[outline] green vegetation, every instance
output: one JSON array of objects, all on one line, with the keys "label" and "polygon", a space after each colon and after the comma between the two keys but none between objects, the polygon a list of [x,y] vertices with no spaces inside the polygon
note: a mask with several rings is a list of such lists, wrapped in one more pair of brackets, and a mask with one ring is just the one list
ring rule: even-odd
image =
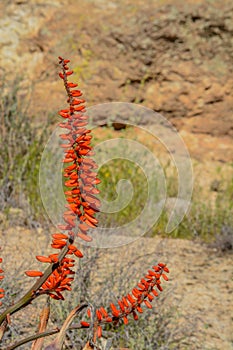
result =
[{"label": "green vegetation", "polygon": [[0,141],[0,160],[1,164],[0,171],[0,201],[1,211],[8,212],[11,207],[24,209],[29,216],[37,217],[41,215],[42,211],[42,206],[40,198],[40,194],[38,188],[38,178],[40,162],[40,158],[46,141],[48,136],[48,125],[38,128],[34,127],[31,118],[28,116],[27,111],[23,111],[19,103],[20,81],[18,80],[13,83],[13,87],[1,97],[0,106]]},{"label": "green vegetation", "polygon": [[[21,208],[30,216],[42,221],[44,212],[38,187],[38,178],[41,155],[49,135],[49,123],[39,128],[33,125],[32,120],[19,104],[18,94],[20,90],[20,81],[15,81],[10,91],[1,97],[0,112],[1,121],[0,130],[0,159],[1,163],[0,172],[0,198],[1,212],[7,214],[10,208]],[[169,236],[175,238],[185,238],[192,239],[198,237],[210,242],[214,237],[223,234],[226,230],[229,234],[228,239],[232,240],[233,222],[232,214],[233,198],[233,179],[229,180],[221,174],[221,169],[216,169],[216,173],[220,181],[212,185],[207,191],[199,185],[196,177],[191,207],[188,214],[179,225]],[[99,220],[109,227],[125,224],[133,220],[140,214],[144,207],[148,196],[148,185],[146,176],[141,168],[130,161],[122,159],[113,159],[101,167],[98,175],[101,179],[100,190],[100,197],[105,203],[105,207],[114,202],[120,201],[119,210],[115,210],[104,213],[99,213]],[[167,190],[167,197],[176,197],[177,191],[177,178],[176,169],[168,162],[162,166],[165,173]],[[138,139],[129,128],[117,132],[110,128],[103,128],[96,132],[95,143],[116,137],[127,137],[131,135],[131,139]],[[159,234],[164,236],[169,214],[164,209],[157,222],[147,235],[152,236]],[[158,184],[155,179],[153,186],[155,193],[157,192]]]},{"label": "green vegetation", "polygon": [[[220,234],[229,229],[233,230],[233,220],[232,216],[233,200],[233,180],[229,181],[222,179],[221,184],[221,189],[210,188],[206,195],[203,190],[196,182],[194,190],[191,207],[188,213],[174,231],[168,234],[171,238],[183,238],[192,239],[198,237],[208,242],[212,240],[215,236]],[[100,220],[104,220],[109,225],[115,223],[121,224],[129,222],[139,215],[145,204],[147,197],[147,180],[141,169],[130,162],[118,160],[113,160],[100,169],[99,175],[102,180],[100,188],[103,198],[109,201],[116,199],[117,195],[116,189],[118,182],[122,179],[128,179],[131,183],[134,193],[129,205],[117,213],[100,215]],[[177,176],[175,170],[171,170],[168,162],[164,169],[165,170],[167,185],[167,198],[172,197],[176,197],[177,185]],[[168,221],[169,213],[164,209],[158,221],[147,235],[151,237],[157,234],[166,235],[164,232]],[[155,182],[155,191],[157,185]]]},{"label": "green vegetation", "polygon": [[[119,205],[122,209],[116,212],[106,214],[102,213],[99,216],[99,220],[105,222],[106,226],[122,225],[135,219],[139,215],[146,203],[147,195],[147,182],[144,174],[141,168],[129,161],[121,159],[115,159],[102,166],[99,172],[99,177],[102,181],[98,188],[99,188],[102,199],[108,202],[110,207],[112,201],[118,201]],[[119,183],[123,180],[126,180],[130,182],[131,186],[131,191],[129,188],[129,183]],[[119,184],[123,185],[118,188]],[[129,197],[126,195],[129,194]]]}]

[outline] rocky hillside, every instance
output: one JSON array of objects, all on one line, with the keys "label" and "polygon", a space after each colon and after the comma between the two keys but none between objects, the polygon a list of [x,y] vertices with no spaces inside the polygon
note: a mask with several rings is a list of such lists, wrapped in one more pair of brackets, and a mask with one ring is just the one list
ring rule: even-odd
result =
[{"label": "rocky hillside", "polygon": [[63,91],[57,79],[57,56],[61,55],[71,58],[76,75],[90,105],[111,101],[123,101],[140,103],[159,112],[171,120],[181,133],[187,143],[192,155],[197,158],[228,162],[233,160],[233,118],[232,114],[233,100],[232,90],[233,86],[233,35],[233,6],[231,0],[201,1],[189,0],[185,2],[178,0],[153,1],[131,0],[109,1],[100,0],[96,1],[63,0],[50,2],[45,0],[4,0],[0,6],[0,31],[1,73],[8,84],[18,74],[23,78],[21,94],[30,100],[30,114],[44,116],[49,112],[58,110],[63,102]]}]

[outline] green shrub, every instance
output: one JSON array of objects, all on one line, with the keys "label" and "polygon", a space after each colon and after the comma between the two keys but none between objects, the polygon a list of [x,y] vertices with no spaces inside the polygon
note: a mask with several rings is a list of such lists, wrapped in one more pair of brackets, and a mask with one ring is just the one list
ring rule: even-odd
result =
[{"label": "green shrub", "polygon": [[18,78],[9,89],[9,86],[6,93],[1,96],[0,105],[0,137],[1,141],[0,146],[0,160],[1,164],[0,171],[0,204],[1,210],[7,212],[10,207],[17,207],[22,208],[27,211],[27,217],[30,214],[36,216],[41,214],[41,207],[40,195],[38,189],[38,177],[40,161],[40,157],[48,135],[47,130],[48,124],[41,129],[33,126],[32,120],[19,104],[19,99],[18,94],[20,90],[20,82]]}]

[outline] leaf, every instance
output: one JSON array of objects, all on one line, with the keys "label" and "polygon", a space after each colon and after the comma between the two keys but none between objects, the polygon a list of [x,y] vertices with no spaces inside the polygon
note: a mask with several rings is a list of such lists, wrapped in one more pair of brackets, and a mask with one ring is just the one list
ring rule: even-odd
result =
[{"label": "leaf", "polygon": [[[56,339],[49,345],[44,349],[46,350],[62,350],[62,348],[67,330],[71,324],[73,320],[82,310],[88,306],[89,305],[85,303],[85,304],[78,305],[77,307],[72,310],[66,319],[59,333],[58,334]],[[87,350],[89,348],[85,349]]]},{"label": "leaf", "polygon": [[[47,327],[48,319],[49,321],[50,311],[50,301],[48,297],[45,307],[42,310],[42,311],[40,315],[40,321],[39,325],[38,334],[39,334],[45,331]],[[43,345],[44,339],[45,338],[39,338],[35,340],[32,345],[31,350],[41,350]]]}]

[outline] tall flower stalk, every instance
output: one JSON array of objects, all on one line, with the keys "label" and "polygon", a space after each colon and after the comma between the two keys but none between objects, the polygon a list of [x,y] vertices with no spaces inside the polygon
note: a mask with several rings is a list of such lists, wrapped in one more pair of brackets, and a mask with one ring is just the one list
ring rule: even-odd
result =
[{"label": "tall flower stalk", "polygon": [[69,61],[59,57],[59,63],[61,67],[60,77],[63,81],[67,94],[67,98],[68,107],[59,111],[59,115],[65,120],[58,125],[67,132],[60,135],[63,142],[61,145],[64,151],[63,163],[65,164],[63,175],[65,179],[65,185],[68,189],[65,191],[66,203],[63,218],[64,222],[57,226],[60,231],[52,235],[52,242],[51,247],[59,251],[47,256],[36,256],[38,261],[49,264],[48,268],[43,272],[41,271],[29,270],[25,272],[27,276],[37,278],[36,282],[31,288],[18,302],[7,309],[0,316],[0,324],[5,320],[7,315],[12,314],[28,304],[34,299],[40,295],[46,294],[55,299],[64,299],[63,292],[66,290],[71,290],[71,284],[74,278],[74,273],[73,269],[75,261],[74,256],[82,258],[83,254],[74,244],[75,238],[78,237],[85,241],[89,242],[93,239],[88,234],[88,230],[97,226],[98,222],[94,215],[98,212],[100,205],[100,201],[94,196],[99,193],[96,185],[100,182],[95,171],[97,165],[91,157],[93,154],[91,143],[91,130],[87,129],[88,117],[85,113],[85,100],[80,98],[83,92],[76,88],[77,84],[67,81],[73,73],[68,66]]},{"label": "tall flower stalk", "polygon": [[[64,83],[68,99],[68,108],[60,110],[59,115],[65,120],[58,125],[69,132],[59,135],[63,142],[61,146],[64,151],[63,163],[65,164],[63,175],[65,179],[65,185],[67,189],[65,193],[67,203],[63,216],[64,223],[57,225],[61,232],[53,234],[52,248],[56,249],[61,251],[65,246],[67,254],[59,261],[59,265],[46,280],[37,292],[41,294],[47,294],[56,299],[64,299],[62,292],[65,290],[71,290],[71,283],[73,280],[74,271],[71,269],[74,265],[75,260],[66,255],[74,255],[79,258],[83,257],[82,252],[73,244],[77,236],[85,241],[90,242],[91,238],[88,234],[88,230],[97,226],[98,222],[94,215],[99,209],[100,201],[94,196],[100,192],[95,186],[100,182],[95,171],[97,165],[91,157],[93,153],[91,145],[91,130],[87,129],[88,117],[85,113],[85,100],[80,98],[83,93],[75,87],[78,85],[67,80],[73,73],[68,66],[69,61],[59,56],[59,64],[61,65],[62,71],[58,74]],[[60,254],[56,253],[48,256],[37,256],[37,260],[46,263],[57,263]],[[25,271],[28,276],[35,277],[43,275],[41,271]],[[78,231],[74,232],[77,225],[78,218]]]},{"label": "tall flower stalk", "polygon": [[121,298],[117,302],[117,304],[111,303],[108,311],[102,306],[96,310],[94,314],[92,309],[90,308],[87,309],[87,317],[93,321],[81,321],[81,326],[88,328],[92,326],[94,332],[93,335],[93,339],[100,338],[102,335],[102,328],[103,324],[110,323],[117,325],[121,319],[126,326],[128,323],[128,316],[131,314],[136,322],[139,318],[138,314],[143,313],[143,309],[142,307],[144,304],[147,308],[152,309],[152,305],[151,303],[155,297],[158,297],[158,293],[163,291],[161,284],[161,276],[165,281],[169,281],[166,273],[169,273],[169,269],[167,267],[164,263],[158,263],[157,265],[153,266],[151,270],[148,270],[147,274],[140,280],[136,287],[133,288],[131,292]]},{"label": "tall flower stalk", "polygon": [[[37,260],[48,265],[44,272],[30,269],[25,272],[27,276],[36,278],[35,283],[20,300],[6,309],[0,316],[0,341],[9,321],[9,316],[31,303],[37,296],[46,295],[57,300],[64,300],[64,291],[71,291],[75,273],[73,269],[75,262],[75,257],[82,258],[84,254],[76,247],[75,240],[78,237],[87,242],[92,240],[88,231],[98,225],[96,215],[100,207],[100,201],[95,197],[99,192],[97,186],[100,181],[95,170],[97,166],[92,158],[93,154],[91,143],[91,130],[87,129],[88,119],[85,108],[85,101],[82,97],[82,92],[77,88],[77,84],[68,80],[73,73],[69,68],[69,60],[59,57],[59,62],[61,69],[59,76],[63,81],[67,96],[67,108],[60,110],[59,115],[64,119],[59,125],[64,132],[59,136],[63,141],[61,145],[64,152],[63,160],[64,166],[63,172],[66,202],[63,214],[63,222],[58,225],[59,232],[53,233],[51,247],[57,251],[46,256],[36,255]],[[86,303],[77,306],[69,315],[60,329],[45,332],[49,312],[46,305],[45,324],[39,333],[20,341],[8,349],[13,349],[26,343],[53,334],[60,332],[55,340],[48,348],[57,350],[62,348],[66,330],[70,328],[73,320],[83,309],[87,308],[87,317],[79,323],[76,329],[85,328],[90,329],[93,333],[85,348],[94,349],[96,340],[102,336],[102,326],[111,323],[115,326],[122,321],[127,326],[128,318],[131,314],[134,320],[138,320],[139,314],[143,312],[143,304],[151,310],[153,299],[158,296],[158,292],[163,290],[161,284],[161,279],[168,280],[166,273],[170,273],[165,263],[159,263],[151,268],[147,273],[129,293],[118,300],[117,304],[111,303],[108,309],[102,306],[95,310]],[[0,287],[0,298],[4,297],[4,290]],[[37,350],[42,348],[42,342],[37,342]],[[0,268],[0,281],[4,277]]]}]

